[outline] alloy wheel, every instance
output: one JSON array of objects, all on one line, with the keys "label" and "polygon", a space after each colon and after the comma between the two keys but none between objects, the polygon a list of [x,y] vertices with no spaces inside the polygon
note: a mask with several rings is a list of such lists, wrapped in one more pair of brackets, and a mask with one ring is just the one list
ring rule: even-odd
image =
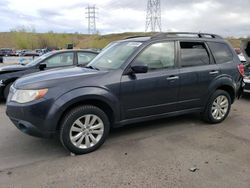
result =
[{"label": "alloy wheel", "polygon": [[221,95],[217,97],[214,101],[212,105],[212,115],[215,120],[222,120],[220,119],[224,118],[228,111],[229,106],[229,102],[227,97],[223,95]]},{"label": "alloy wheel", "polygon": [[94,146],[100,141],[103,136],[104,132],[104,124],[102,120],[96,115],[92,114],[87,114],[77,119],[73,124],[70,129],[70,133],[69,131],[70,136],[70,140],[72,144],[78,148],[82,149],[86,149],[90,148]]}]

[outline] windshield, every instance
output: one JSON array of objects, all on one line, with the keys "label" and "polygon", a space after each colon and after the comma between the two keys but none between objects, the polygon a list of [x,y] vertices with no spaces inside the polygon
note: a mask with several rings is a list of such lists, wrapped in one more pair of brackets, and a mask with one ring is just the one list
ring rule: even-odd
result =
[{"label": "windshield", "polygon": [[29,63],[24,66],[30,66],[28,67],[34,66],[41,61],[50,56],[54,53],[52,52],[48,52],[50,53],[47,53],[35,59]]},{"label": "windshield", "polygon": [[97,57],[93,59],[91,63],[88,64],[88,66],[94,67],[98,69],[117,69],[121,67],[121,66],[129,57],[142,43],[140,42],[114,42],[116,43],[112,43],[109,45],[104,49],[102,51]]}]

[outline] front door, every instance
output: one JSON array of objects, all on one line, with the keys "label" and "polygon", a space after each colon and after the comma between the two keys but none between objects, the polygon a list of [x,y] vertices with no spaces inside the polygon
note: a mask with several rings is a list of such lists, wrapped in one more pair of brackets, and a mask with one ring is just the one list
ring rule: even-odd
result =
[{"label": "front door", "polygon": [[74,52],[64,52],[60,53],[57,53],[54,55],[48,58],[44,61],[41,63],[46,64],[46,69],[49,69],[63,67],[69,67],[74,65]]},{"label": "front door", "polygon": [[176,68],[175,51],[175,41],[169,41],[167,42],[160,42],[152,44],[145,48],[133,61],[129,66],[140,65],[144,65],[148,66],[148,72],[132,75],[123,75],[121,79],[121,91],[122,111],[122,115],[123,119],[131,119],[141,117],[154,115],[161,114],[174,111],[177,109],[178,95],[179,85],[179,74],[177,66]]}]

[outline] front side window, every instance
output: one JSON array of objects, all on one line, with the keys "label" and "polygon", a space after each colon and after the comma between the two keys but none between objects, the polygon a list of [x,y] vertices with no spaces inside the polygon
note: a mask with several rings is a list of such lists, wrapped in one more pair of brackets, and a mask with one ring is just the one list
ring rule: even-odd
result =
[{"label": "front side window", "polygon": [[48,68],[53,67],[68,66],[73,65],[73,59],[74,55],[73,52],[68,52],[64,53],[60,53],[55,55],[48,59],[44,62]]},{"label": "front side window", "polygon": [[208,65],[210,61],[210,59],[205,44],[201,42],[180,42],[180,46],[181,60],[180,65],[181,63],[181,67],[188,67],[195,66]]},{"label": "front side window", "polygon": [[157,43],[153,44],[148,47],[137,57],[133,63],[133,65],[144,65],[148,66],[148,70],[150,71],[169,68],[174,67],[175,63],[175,43],[173,42],[160,42],[162,43]]},{"label": "front side window", "polygon": [[120,68],[125,61],[129,58],[132,53],[136,51],[139,46],[143,43],[139,42],[131,42],[128,41],[124,42],[115,42],[109,45],[104,49],[101,52],[92,62],[87,65],[90,66],[100,69],[110,69],[112,70]]},{"label": "front side window", "polygon": [[209,42],[208,44],[214,56],[216,63],[219,64],[228,62],[232,61],[233,57],[232,53],[228,46],[226,44],[215,42]]}]

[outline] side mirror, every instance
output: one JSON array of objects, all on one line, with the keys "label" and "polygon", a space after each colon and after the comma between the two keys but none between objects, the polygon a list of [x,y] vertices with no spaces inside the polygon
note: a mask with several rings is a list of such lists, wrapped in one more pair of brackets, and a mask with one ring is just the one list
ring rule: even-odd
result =
[{"label": "side mirror", "polygon": [[148,71],[148,66],[144,65],[134,65],[136,66],[132,66],[131,68],[134,73],[147,73]]},{"label": "side mirror", "polygon": [[40,65],[39,63],[39,68],[40,70],[44,70],[47,66],[45,63],[41,63]]}]

